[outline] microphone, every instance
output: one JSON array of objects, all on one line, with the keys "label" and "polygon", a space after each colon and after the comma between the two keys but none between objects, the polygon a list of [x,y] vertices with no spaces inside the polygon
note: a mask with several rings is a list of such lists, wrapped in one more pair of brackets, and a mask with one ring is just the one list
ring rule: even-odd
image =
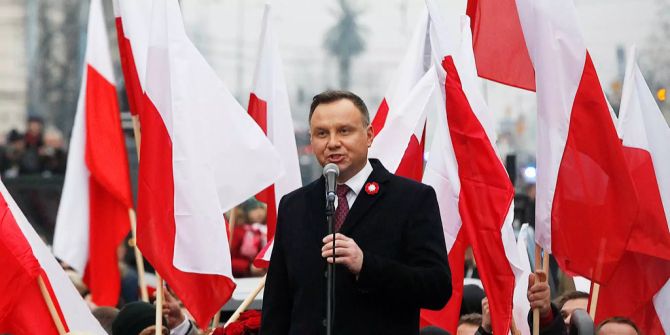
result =
[{"label": "microphone", "polygon": [[323,176],[325,177],[326,185],[326,197],[327,201],[334,202],[336,197],[336,180],[339,175],[339,167],[333,163],[329,163],[324,167],[323,172]]}]

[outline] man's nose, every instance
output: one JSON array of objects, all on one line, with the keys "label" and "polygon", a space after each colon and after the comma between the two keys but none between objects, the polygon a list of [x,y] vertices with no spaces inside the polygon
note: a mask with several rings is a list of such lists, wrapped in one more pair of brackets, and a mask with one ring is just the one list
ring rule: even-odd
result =
[{"label": "man's nose", "polygon": [[336,148],[340,146],[341,144],[340,140],[336,133],[334,133],[329,136],[327,145],[329,149],[330,148]]}]

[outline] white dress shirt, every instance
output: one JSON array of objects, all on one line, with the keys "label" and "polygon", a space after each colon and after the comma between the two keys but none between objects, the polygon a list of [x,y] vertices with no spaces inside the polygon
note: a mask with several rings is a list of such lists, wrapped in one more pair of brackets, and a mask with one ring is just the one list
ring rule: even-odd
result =
[{"label": "white dress shirt", "polygon": [[[349,209],[351,209],[358,195],[363,189],[365,183],[373,170],[372,166],[368,160],[363,168],[359,172],[344,183],[350,188],[346,195],[347,202],[349,206]],[[338,205],[338,200],[336,197],[335,202],[336,209]]]}]

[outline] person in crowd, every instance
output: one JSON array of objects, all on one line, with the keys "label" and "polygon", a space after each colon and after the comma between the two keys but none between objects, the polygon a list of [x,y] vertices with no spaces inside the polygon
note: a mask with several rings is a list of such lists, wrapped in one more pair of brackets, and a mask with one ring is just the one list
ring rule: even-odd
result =
[{"label": "person in crowd", "polygon": [[565,293],[557,299],[558,301],[557,305],[560,311],[561,316],[563,319],[566,326],[569,326],[572,313],[577,309],[587,310],[589,294],[584,292],[578,291],[571,291]]},{"label": "person in crowd", "polygon": [[92,310],[92,314],[98,321],[103,328],[108,334],[112,334],[112,324],[118,315],[119,314],[119,310],[113,307],[105,306],[101,306],[103,307],[98,307]]},{"label": "person in crowd", "polygon": [[25,151],[25,143],[21,134],[17,130],[13,129],[8,134],[6,140],[6,145],[0,151],[0,175],[5,178],[14,178],[18,176],[21,168],[21,160]]},{"label": "person in crowd", "polygon": [[[253,206],[249,206],[246,214],[237,221],[233,230],[233,236],[231,242],[231,251],[233,274],[236,278],[256,276],[261,276],[265,273],[263,269],[256,268],[253,264],[254,259],[266,244],[267,242],[266,210],[264,206],[256,202]],[[240,212],[244,213],[240,208],[235,212]]]},{"label": "person in crowd", "polygon": [[62,135],[56,128],[48,128],[44,134],[43,138],[44,145],[39,148],[38,152],[41,170],[43,175],[47,176],[56,175],[63,175],[65,172],[67,157],[64,147],[64,143]]},{"label": "person in crowd", "polygon": [[596,329],[596,335],[640,335],[641,333],[639,329],[635,323],[631,320],[627,318],[623,317],[612,317],[601,322]]},{"label": "person in crowd", "polygon": [[170,331],[170,335],[198,335],[198,330],[194,323],[186,317],[186,315],[182,309],[182,304],[168,288],[164,290],[163,315],[167,326]]},{"label": "person in crowd", "polygon": [[467,284],[463,286],[463,292],[461,305],[460,310],[460,316],[473,313],[482,314],[482,301],[486,296],[484,290],[480,286],[473,284]]},{"label": "person in crowd", "polygon": [[540,319],[540,335],[563,335],[567,334],[567,327],[563,319],[557,306],[550,301],[550,289],[546,278],[547,274],[543,271],[538,271],[529,275],[527,297],[530,304],[531,310],[528,317],[528,322],[532,327],[533,321],[532,322],[533,309],[539,309]]},{"label": "person in crowd", "polygon": [[457,328],[457,335],[476,335],[480,328],[482,324],[482,315],[478,313],[470,313],[460,317]]},{"label": "person in crowd", "polygon": [[[112,324],[112,335],[154,335],[156,331],[155,320],[156,315],[155,314],[156,311],[155,306],[145,302],[138,301],[127,304],[121,309]],[[168,328],[164,325],[167,325],[167,322],[164,318],[163,323],[163,327],[161,330],[162,335],[170,335]]]},{"label": "person in crowd", "polygon": [[393,175],[377,159],[368,160],[368,149],[372,144],[374,133],[365,104],[360,97],[348,91],[327,91],[313,97],[309,115],[311,143],[314,154],[321,165],[337,164],[339,171],[334,218],[337,233],[333,248],[333,235],[328,233],[325,211],[326,181],[323,177],[283,197],[279,204],[277,230],[264,295],[261,334],[314,334],[323,332],[326,322],[326,298],[327,264],[335,262],[335,282],[334,333],[354,335],[359,334],[419,334],[419,312],[421,308],[438,309],[444,306],[451,295],[451,277],[435,191],[429,186]]},{"label": "person in crowd", "polygon": [[44,123],[41,117],[35,116],[31,116],[28,118],[27,129],[23,137],[23,140],[25,144],[25,150],[22,156],[20,174],[31,174],[40,173],[41,171],[39,152],[44,144],[43,132],[44,130]]}]

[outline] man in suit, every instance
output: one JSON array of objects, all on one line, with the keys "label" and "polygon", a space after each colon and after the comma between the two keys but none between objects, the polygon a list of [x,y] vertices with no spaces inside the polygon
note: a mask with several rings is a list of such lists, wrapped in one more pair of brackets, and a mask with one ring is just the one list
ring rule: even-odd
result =
[{"label": "man in suit", "polygon": [[[321,166],[334,162],[339,168],[336,208],[334,216],[336,228],[334,334],[350,335],[361,334],[419,334],[419,308],[439,309],[444,306],[451,295],[451,276],[436,196],[432,187],[390,174],[377,159],[368,160],[367,153],[374,136],[366,106],[357,95],[345,91],[326,91],[313,98],[309,118],[312,149]],[[333,261],[332,235],[328,234],[325,212],[325,179],[321,177],[310,184],[284,196],[279,205],[276,235],[264,295],[261,335],[293,334],[300,335],[325,334],[327,264]]]}]

